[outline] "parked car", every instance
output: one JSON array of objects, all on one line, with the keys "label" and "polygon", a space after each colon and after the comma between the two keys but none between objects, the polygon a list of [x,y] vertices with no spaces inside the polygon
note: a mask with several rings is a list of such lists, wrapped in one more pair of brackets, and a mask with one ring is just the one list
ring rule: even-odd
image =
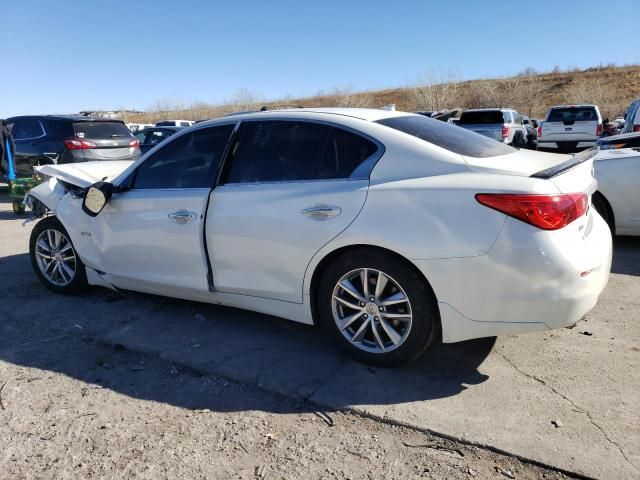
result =
[{"label": "parked car", "polygon": [[154,127],[154,125],[153,124],[133,123],[127,123],[126,125],[132,133],[148,128]]},{"label": "parked car", "polygon": [[524,147],[526,144],[526,132],[522,122],[521,117],[516,111],[511,109],[487,108],[483,109],[472,109],[462,112],[458,125],[464,128],[509,145],[516,147]]},{"label": "parked car", "polygon": [[155,126],[158,127],[174,126],[179,127],[187,127],[191,126],[195,123],[194,121],[184,120],[165,120],[163,121],[157,122]]},{"label": "parked car", "polygon": [[17,177],[30,177],[33,173],[33,166],[38,165],[74,163],[96,160],[136,160],[140,155],[139,143],[122,121],[82,116],[46,115],[42,116],[17,116],[7,120],[12,132],[16,148],[14,161]]},{"label": "parked car", "polygon": [[145,153],[181,129],[183,127],[153,127],[140,130],[133,135],[139,140],[141,152]]},{"label": "parked car", "polygon": [[547,113],[545,119],[538,128],[538,147],[557,148],[564,152],[574,152],[576,148],[594,146],[596,141],[603,134],[603,120],[597,105],[565,105],[552,107]]},{"label": "parked car", "polygon": [[593,205],[610,226],[612,233],[620,235],[640,235],[640,195],[637,190],[640,183],[640,132],[607,137],[597,141],[600,151],[595,158],[595,175],[598,182],[598,190],[593,196]]},{"label": "parked car", "polygon": [[135,162],[92,163],[77,172],[67,166],[44,166],[38,171],[55,179],[32,189],[29,195],[43,202],[51,213],[33,227],[29,250],[36,275],[52,292],[77,293],[90,284],[133,290],[248,309],[324,327],[339,345],[361,361],[388,366],[409,361],[422,353],[440,333],[445,343],[479,337],[539,331],[573,325],[594,306],[609,277],[612,242],[607,224],[589,204],[595,185],[591,150],[572,157],[516,149],[453,125],[415,114],[368,109],[315,109],[256,112],[211,120],[181,131]]},{"label": "parked car", "polygon": [[624,127],[623,131],[620,133],[625,133],[640,132],[640,97],[630,104],[627,110],[624,120],[625,120]]},{"label": "parked car", "polygon": [[522,116],[522,123],[525,129],[526,133],[526,147],[532,149],[537,149],[537,129],[538,125],[536,119],[531,119],[527,116]]}]

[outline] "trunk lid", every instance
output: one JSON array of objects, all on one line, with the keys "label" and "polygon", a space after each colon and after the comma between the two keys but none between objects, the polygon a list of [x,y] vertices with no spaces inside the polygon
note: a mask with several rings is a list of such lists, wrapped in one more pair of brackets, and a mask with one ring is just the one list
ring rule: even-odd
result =
[{"label": "trunk lid", "polygon": [[59,165],[46,165],[34,168],[37,172],[49,177],[53,177],[73,185],[84,188],[91,186],[94,183],[103,179],[112,180],[120,174],[134,162],[132,161],[119,161],[105,162],[97,161],[93,162],[75,163]]},{"label": "trunk lid", "polygon": [[573,155],[564,155],[526,150],[519,150],[511,154],[494,157],[482,158],[463,157],[468,166],[473,170],[486,173],[523,176],[547,180],[551,182],[563,193],[592,192],[595,188],[595,180],[593,174],[593,163],[595,155],[599,152],[598,146]]}]

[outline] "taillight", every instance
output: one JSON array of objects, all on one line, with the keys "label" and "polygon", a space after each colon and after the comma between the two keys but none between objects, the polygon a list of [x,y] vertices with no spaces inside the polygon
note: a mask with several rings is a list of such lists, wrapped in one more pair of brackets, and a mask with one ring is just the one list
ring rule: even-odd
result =
[{"label": "taillight", "polygon": [[544,230],[556,230],[564,227],[580,217],[587,211],[588,199],[586,193],[572,193],[570,194],[552,194],[546,195],[524,194],[476,194],[475,198],[479,203]]},{"label": "taillight", "polygon": [[502,137],[505,138],[509,136],[510,131],[510,127],[507,125],[503,125],[502,130]]},{"label": "taillight", "polygon": [[640,132],[640,125],[634,125],[633,128],[633,132]]},{"label": "taillight", "polygon": [[601,136],[603,132],[603,125],[601,124],[599,124],[597,125],[596,136]]},{"label": "taillight", "polygon": [[95,143],[84,140],[77,138],[71,138],[73,139],[64,140],[64,146],[69,150],[79,150],[96,148],[97,146]]},{"label": "taillight", "polygon": [[131,140],[129,144],[130,147],[134,147],[135,148],[139,147],[140,143],[138,139],[137,138],[132,140]]},{"label": "taillight", "polygon": [[542,125],[538,126],[537,131],[537,136],[538,138],[542,137],[542,126],[540,126]]}]

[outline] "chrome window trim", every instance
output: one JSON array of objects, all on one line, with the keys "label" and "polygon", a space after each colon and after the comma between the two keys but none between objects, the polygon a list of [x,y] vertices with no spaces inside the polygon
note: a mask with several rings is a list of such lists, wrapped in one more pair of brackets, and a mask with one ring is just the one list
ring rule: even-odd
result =
[{"label": "chrome window trim", "polygon": [[[34,140],[46,137],[47,135],[45,130],[40,120],[38,119],[28,119],[30,118],[24,119],[20,119],[21,121],[28,120],[34,120],[38,123],[40,127],[42,132],[43,132],[42,135],[35,137],[27,137],[18,139],[14,137],[14,141]],[[14,123],[15,125],[15,120]]]}]

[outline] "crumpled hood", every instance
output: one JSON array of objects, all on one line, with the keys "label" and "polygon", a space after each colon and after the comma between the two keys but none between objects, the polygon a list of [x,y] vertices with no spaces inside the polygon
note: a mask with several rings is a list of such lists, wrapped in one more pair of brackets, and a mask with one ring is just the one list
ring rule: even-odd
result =
[{"label": "crumpled hood", "polygon": [[68,183],[84,188],[104,179],[113,180],[135,161],[95,161],[93,162],[87,162],[58,165],[46,165],[34,168],[36,171],[46,176],[56,178]]}]

